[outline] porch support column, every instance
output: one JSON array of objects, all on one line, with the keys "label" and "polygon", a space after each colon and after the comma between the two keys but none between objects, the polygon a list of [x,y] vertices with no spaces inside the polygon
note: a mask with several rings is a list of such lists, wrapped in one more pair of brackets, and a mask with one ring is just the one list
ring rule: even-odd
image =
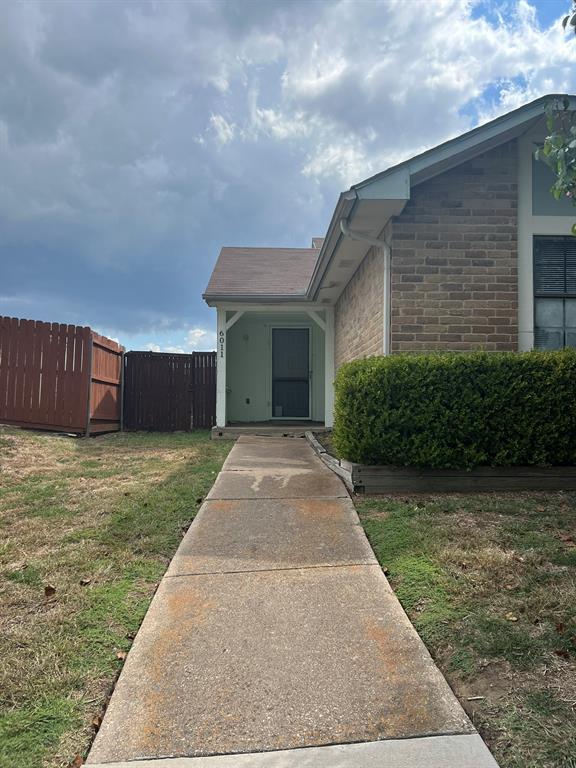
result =
[{"label": "porch support column", "polygon": [[335,369],[334,346],[334,307],[325,307],[325,329],[324,333],[325,343],[325,417],[324,419],[326,427],[333,427],[334,419],[334,387]]},{"label": "porch support column", "polygon": [[216,425],[222,428],[226,426],[226,310],[221,308],[217,308],[217,376],[216,399]]}]

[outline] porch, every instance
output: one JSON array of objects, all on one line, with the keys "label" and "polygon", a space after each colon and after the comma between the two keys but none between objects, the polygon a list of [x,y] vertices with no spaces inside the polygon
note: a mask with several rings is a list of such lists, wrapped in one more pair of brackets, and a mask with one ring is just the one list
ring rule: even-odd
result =
[{"label": "porch", "polygon": [[213,439],[235,439],[244,435],[256,436],[281,437],[304,438],[306,431],[321,432],[326,432],[331,429],[325,426],[324,422],[310,420],[306,421],[290,420],[285,421],[277,420],[263,422],[241,423],[231,423],[225,427],[213,427],[211,433]]},{"label": "porch", "polygon": [[334,338],[333,323],[333,307],[311,305],[217,305],[218,322],[217,337],[217,383],[216,426],[213,430],[213,437],[236,436],[240,434],[303,434],[308,429],[331,428],[333,419]]}]

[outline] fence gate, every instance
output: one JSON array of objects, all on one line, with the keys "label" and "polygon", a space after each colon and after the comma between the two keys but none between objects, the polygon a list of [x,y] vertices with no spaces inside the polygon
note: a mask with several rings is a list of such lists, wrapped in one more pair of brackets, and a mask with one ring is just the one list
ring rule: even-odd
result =
[{"label": "fence gate", "polygon": [[125,354],[124,403],[124,428],[128,430],[187,431],[194,429],[207,429],[215,425],[216,397],[216,352],[195,352],[191,354],[182,354],[143,352],[130,352]]}]

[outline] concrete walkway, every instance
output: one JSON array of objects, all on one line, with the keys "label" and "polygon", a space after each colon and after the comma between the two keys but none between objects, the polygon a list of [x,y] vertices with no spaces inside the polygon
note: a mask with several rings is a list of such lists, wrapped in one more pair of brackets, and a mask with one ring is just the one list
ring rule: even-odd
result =
[{"label": "concrete walkway", "polygon": [[87,763],[123,766],[137,759],[137,768],[291,768],[295,766],[374,768],[492,768],[496,765],[400,607],[372,553],[343,484],[318,458],[303,439],[240,437],[164,577],[129,654]]}]

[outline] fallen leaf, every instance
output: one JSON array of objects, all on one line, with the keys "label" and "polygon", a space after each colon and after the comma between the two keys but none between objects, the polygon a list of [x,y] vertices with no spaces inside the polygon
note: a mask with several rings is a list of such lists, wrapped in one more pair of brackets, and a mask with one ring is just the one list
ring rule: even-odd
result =
[{"label": "fallen leaf", "polygon": [[91,583],[91,579],[89,578],[82,578],[79,583],[80,583],[81,586],[86,586],[90,584]]},{"label": "fallen leaf", "polygon": [[70,768],[79,768],[84,765],[84,761],[81,755],[78,754],[71,763]]},{"label": "fallen leaf", "polygon": [[126,639],[133,640],[135,636],[135,633],[131,632],[129,632],[125,634]]},{"label": "fallen leaf", "polygon": [[506,615],[506,619],[509,621],[514,622],[518,621],[518,617],[513,614],[514,613],[508,612]]},{"label": "fallen leaf", "polygon": [[562,634],[565,632],[566,628],[564,624],[562,623],[558,623],[555,625],[555,629],[557,633]]},{"label": "fallen leaf", "polygon": [[56,593],[56,589],[53,585],[49,584],[44,586],[44,593],[46,597],[51,597],[55,595]]},{"label": "fallen leaf", "polygon": [[120,660],[124,660],[125,659],[127,655],[126,651],[121,650],[116,653],[116,658]]},{"label": "fallen leaf", "polygon": [[92,719],[92,726],[97,729],[101,726],[102,718],[98,715]]}]

